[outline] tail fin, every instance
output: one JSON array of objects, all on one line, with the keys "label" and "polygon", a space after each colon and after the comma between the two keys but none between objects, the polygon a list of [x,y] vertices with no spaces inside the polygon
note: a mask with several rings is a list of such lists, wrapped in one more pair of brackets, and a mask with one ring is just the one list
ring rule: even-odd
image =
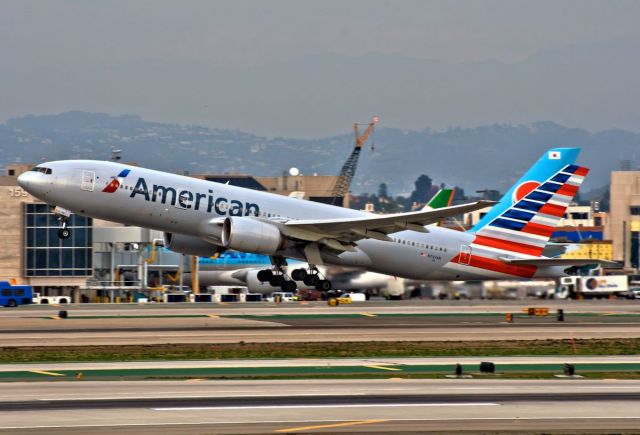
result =
[{"label": "tail fin", "polygon": [[424,211],[442,208],[450,206],[454,195],[455,189],[441,188],[430,200],[422,209]]},{"label": "tail fin", "polygon": [[530,255],[540,256],[551,235],[589,170],[574,164],[579,152],[579,148],[556,148],[546,152],[483,218],[470,231],[476,233],[474,244]]}]

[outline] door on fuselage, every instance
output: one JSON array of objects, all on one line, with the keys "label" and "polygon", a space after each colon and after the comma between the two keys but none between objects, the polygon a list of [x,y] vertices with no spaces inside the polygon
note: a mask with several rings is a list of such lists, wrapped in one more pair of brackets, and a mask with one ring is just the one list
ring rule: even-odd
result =
[{"label": "door on fuselage", "polygon": [[[81,176],[80,189],[82,190],[91,192],[94,191],[96,178],[95,171],[91,170],[84,170],[84,168],[81,172]],[[117,190],[117,185],[116,188]]]},{"label": "door on fuselage", "polygon": [[459,260],[459,264],[468,265],[470,264],[471,257],[472,253],[472,249],[471,246],[465,245],[461,245],[460,249]]}]

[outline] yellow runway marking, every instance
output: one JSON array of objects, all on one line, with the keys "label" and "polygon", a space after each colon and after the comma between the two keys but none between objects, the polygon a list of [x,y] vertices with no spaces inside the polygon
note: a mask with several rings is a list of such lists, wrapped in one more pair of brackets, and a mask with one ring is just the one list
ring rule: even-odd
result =
[{"label": "yellow runway marking", "polygon": [[274,432],[290,432],[310,430],[318,429],[333,428],[339,427],[359,425],[381,423],[388,421],[386,420],[363,420],[359,421],[356,421],[339,423],[322,425],[309,426],[292,428],[282,429],[277,430]]},{"label": "yellow runway marking", "polygon": [[402,371],[402,369],[398,368],[382,366],[374,365],[369,365],[364,367],[371,368],[384,370],[395,371]]},{"label": "yellow runway marking", "polygon": [[38,374],[40,374],[52,376],[67,376],[65,375],[60,373],[45,371],[35,370],[31,370],[30,372]]},{"label": "yellow runway marking", "polygon": [[210,314],[206,316],[209,316],[207,317],[213,318],[217,318],[221,317],[218,315]]},{"label": "yellow runway marking", "polygon": [[50,316],[51,319],[56,320],[60,320],[62,319],[58,316]]},{"label": "yellow runway marking", "polygon": [[376,314],[366,313],[361,313],[362,316],[373,317],[377,317],[377,315]]}]

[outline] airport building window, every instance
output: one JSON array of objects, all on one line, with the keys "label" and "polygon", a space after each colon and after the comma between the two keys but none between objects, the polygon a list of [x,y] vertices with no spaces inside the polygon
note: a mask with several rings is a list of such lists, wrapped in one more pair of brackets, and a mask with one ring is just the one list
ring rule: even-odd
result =
[{"label": "airport building window", "polygon": [[71,237],[62,241],[58,236],[59,222],[55,214],[51,213],[48,204],[24,204],[24,273],[26,277],[41,276],[91,276],[93,272],[92,256],[92,219],[72,214],[68,222],[68,226],[71,231]]},{"label": "airport building window", "polygon": [[636,216],[640,215],[640,206],[631,206],[630,209],[630,214]]}]

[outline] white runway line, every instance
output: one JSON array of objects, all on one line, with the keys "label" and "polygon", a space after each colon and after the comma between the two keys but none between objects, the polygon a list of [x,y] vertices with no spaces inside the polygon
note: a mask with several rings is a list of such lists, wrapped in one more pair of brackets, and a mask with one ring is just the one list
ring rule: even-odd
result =
[{"label": "white runway line", "polygon": [[155,411],[182,411],[205,410],[238,410],[261,409],[307,409],[330,408],[381,408],[404,407],[448,407],[493,406],[502,406],[497,403],[487,403],[480,402],[476,403],[430,403],[418,404],[414,403],[396,404],[347,404],[325,405],[280,405],[248,406],[213,406],[191,407],[178,407],[156,408],[149,408]]}]

